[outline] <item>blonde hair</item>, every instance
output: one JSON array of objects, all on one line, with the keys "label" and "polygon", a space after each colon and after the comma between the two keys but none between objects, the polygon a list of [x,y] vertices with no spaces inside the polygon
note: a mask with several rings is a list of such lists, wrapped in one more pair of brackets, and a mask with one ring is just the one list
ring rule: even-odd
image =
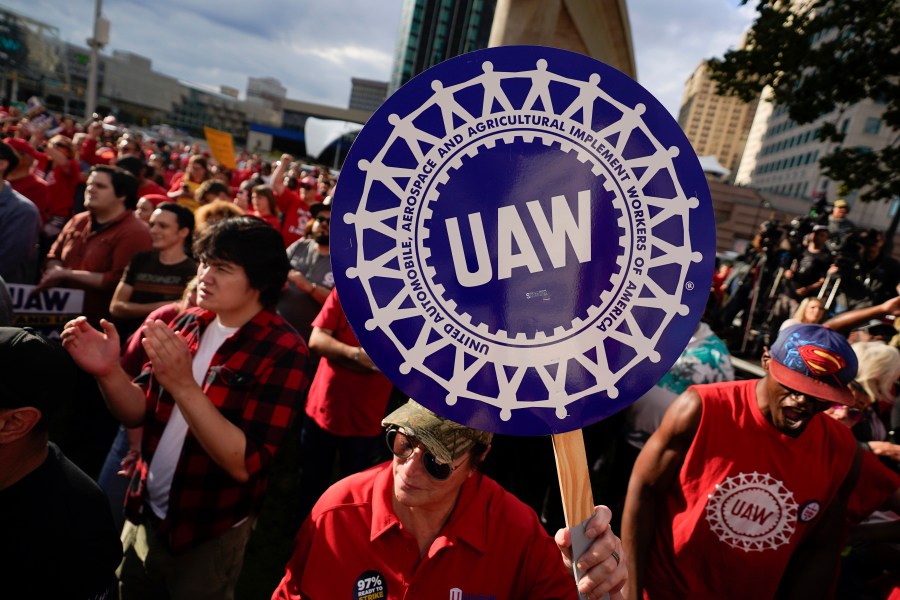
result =
[{"label": "blonde hair", "polygon": [[818,298],[814,296],[810,296],[803,299],[800,303],[792,317],[801,323],[805,324],[809,323],[814,324],[820,324],[824,320],[825,310],[821,311],[820,317],[818,321],[810,322],[805,319],[806,310],[811,302],[814,300],[824,307],[824,303]]},{"label": "blonde hair", "polygon": [[900,375],[900,350],[879,341],[853,343],[852,347],[858,359],[859,366],[856,379],[862,386],[873,401],[883,400],[893,403],[894,399],[892,387]]},{"label": "blonde hair", "polygon": [[73,142],[73,140],[66,136],[58,134],[50,138],[48,144],[52,145],[63,144],[68,148],[71,154],[71,157],[77,157],[75,145]]},{"label": "blonde hair", "polygon": [[215,200],[198,208],[195,213],[196,223],[196,230],[200,232],[204,231],[208,226],[217,221],[227,218],[239,216],[245,214],[243,210],[234,203],[221,200]]}]

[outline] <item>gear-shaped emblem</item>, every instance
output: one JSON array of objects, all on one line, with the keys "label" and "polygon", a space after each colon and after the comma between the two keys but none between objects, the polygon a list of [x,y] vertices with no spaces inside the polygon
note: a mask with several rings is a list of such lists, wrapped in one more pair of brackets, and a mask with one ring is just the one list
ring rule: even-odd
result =
[{"label": "gear-shaped emblem", "polygon": [[720,540],[745,552],[773,550],[789,542],[795,530],[798,516],[798,506],[792,493],[779,481],[767,474],[753,472],[739,474],[723,481],[709,497],[706,509],[706,517],[710,527]]},{"label": "gear-shaped emblem", "polygon": [[356,334],[379,366],[401,389],[442,415],[480,429],[517,434],[544,434],[573,430],[610,415],[645,392],[668,368],[690,338],[706,300],[708,285],[691,291],[686,284],[711,280],[715,232],[704,177],[686,139],[666,111],[644,89],[614,69],[583,56],[549,48],[507,47],[475,52],[436,66],[397,91],[365,126],[347,159],[333,205],[332,261],[342,302]]},{"label": "gear-shaped emblem", "polygon": [[[620,289],[623,281],[622,268],[632,245],[627,216],[628,207],[597,159],[586,153],[578,153],[568,141],[546,132],[536,132],[525,137],[515,131],[479,139],[468,146],[437,175],[436,193],[426,198],[420,232],[422,264],[425,282],[436,303],[443,306],[450,319],[492,343],[511,346],[554,343],[587,327],[603,314],[605,306],[601,296],[607,299]],[[594,287],[591,292],[578,297],[553,293],[555,270],[552,259],[544,260],[551,266],[543,277],[525,268],[503,280],[496,280],[491,291],[487,282],[478,288],[485,292],[481,303],[464,297],[468,290],[459,284],[455,271],[441,271],[431,265],[431,256],[465,252],[448,240],[449,230],[442,226],[450,217],[456,230],[472,228],[466,221],[466,204],[439,201],[442,194],[454,198],[474,193],[486,197],[501,197],[504,192],[491,182],[465,176],[464,169],[474,169],[478,172],[490,172],[509,162],[511,155],[524,164],[531,145],[538,145],[538,158],[544,158],[548,147],[558,147],[561,156],[570,155],[572,164],[567,170],[567,180],[557,186],[556,217],[579,212],[572,205],[589,203],[592,219],[615,222],[600,239],[586,239],[585,251],[613,256],[612,271],[606,272],[601,261],[583,261],[581,274],[582,285]],[[554,206],[543,210],[539,201],[528,198],[530,206],[523,211],[522,228],[533,224],[532,212],[541,220],[541,211],[551,214],[551,218],[542,222],[545,232],[535,231],[533,237],[519,236],[524,244],[531,239],[552,241],[553,236],[565,235],[561,225],[550,231]],[[508,312],[495,302],[496,294],[516,294],[529,300],[535,310]],[[480,232],[502,228],[493,212],[482,210],[479,214]],[[543,175],[536,160],[530,173],[523,173],[520,177],[533,177],[537,182]],[[507,218],[518,219],[513,203],[500,208],[498,212],[506,210]],[[565,199],[567,209],[560,208],[560,199]],[[582,214],[579,223],[587,223],[588,217]],[[585,300],[583,307],[574,305],[577,300]],[[457,310],[464,304],[470,312]],[[454,265],[468,262],[460,258]],[[650,258],[645,251],[641,260]]]}]

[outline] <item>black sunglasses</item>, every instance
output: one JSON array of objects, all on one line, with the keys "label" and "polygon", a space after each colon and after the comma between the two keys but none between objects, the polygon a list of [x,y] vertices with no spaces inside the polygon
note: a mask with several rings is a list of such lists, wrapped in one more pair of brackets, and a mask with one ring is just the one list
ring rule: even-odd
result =
[{"label": "black sunglasses", "polygon": [[330,218],[321,216],[317,216],[316,218],[315,216],[315,221],[321,223],[326,224],[330,224]]},{"label": "black sunglasses", "polygon": [[417,446],[422,448],[422,459],[423,465],[428,475],[436,480],[441,481],[447,480],[457,468],[450,464],[439,463],[434,455],[430,453],[418,439],[404,434],[396,427],[390,427],[386,433],[386,442],[389,449],[396,458],[404,459],[411,458]]}]

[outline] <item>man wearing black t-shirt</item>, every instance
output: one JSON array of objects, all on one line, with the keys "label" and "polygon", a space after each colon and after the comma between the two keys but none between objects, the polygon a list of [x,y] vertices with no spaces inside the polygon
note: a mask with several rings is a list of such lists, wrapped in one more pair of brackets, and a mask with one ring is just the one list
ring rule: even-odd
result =
[{"label": "man wearing black t-shirt", "polygon": [[808,236],[803,252],[799,260],[792,268],[785,272],[785,276],[792,284],[789,288],[795,301],[810,296],[815,295],[822,286],[834,262],[834,257],[828,250],[825,244],[829,237],[828,228],[817,224]]},{"label": "man wearing black t-shirt", "polygon": [[71,392],[75,375],[75,365],[61,347],[24,329],[0,327],[0,379],[4,386],[0,399],[0,570],[3,574],[1,597],[7,598],[41,598],[45,597],[92,600],[110,598],[115,586],[115,571],[121,559],[122,549],[105,496],[94,482],[65,457],[56,445],[48,442],[48,416]]}]

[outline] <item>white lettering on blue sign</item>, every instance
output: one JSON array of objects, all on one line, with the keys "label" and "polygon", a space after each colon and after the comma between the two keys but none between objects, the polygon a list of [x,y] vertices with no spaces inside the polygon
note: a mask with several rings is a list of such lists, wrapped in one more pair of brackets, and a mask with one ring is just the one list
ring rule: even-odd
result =
[{"label": "white lettering on blue sign", "polygon": [[[531,274],[544,269],[517,209],[512,205],[498,208],[497,231],[498,246],[492,254],[488,247],[480,213],[468,214],[469,232],[468,242],[474,247],[477,267],[475,271],[470,271],[467,265],[464,243],[457,218],[453,217],[445,220],[457,280],[463,287],[477,287],[491,280],[494,274],[490,260],[491,255],[498,257],[497,279],[509,279],[516,267],[526,267]],[[550,222],[537,201],[526,202],[526,207],[539,235],[540,240],[553,268],[562,268],[566,266],[566,241],[573,248],[579,262],[583,263],[591,261],[590,189],[578,192],[578,216],[573,216],[565,196],[553,196]]]},{"label": "white lettering on blue sign", "polygon": [[[495,48],[454,59],[415,79],[388,99],[357,139],[343,170],[334,205],[333,240],[348,240],[346,247],[331,247],[344,307],[361,341],[388,377],[401,376],[403,389],[443,415],[476,427],[507,432],[500,422],[509,422],[520,409],[529,423],[508,433],[529,434],[567,431],[611,413],[586,407],[585,400],[600,396],[618,411],[620,392],[632,400],[663,374],[688,340],[703,305],[714,252],[714,231],[705,180],[686,138],[668,114],[646,91],[610,68],[582,56],[550,48]],[[489,419],[480,404],[496,409]],[[641,377],[624,377],[640,366]],[[479,413],[470,420],[462,406]]]}]

